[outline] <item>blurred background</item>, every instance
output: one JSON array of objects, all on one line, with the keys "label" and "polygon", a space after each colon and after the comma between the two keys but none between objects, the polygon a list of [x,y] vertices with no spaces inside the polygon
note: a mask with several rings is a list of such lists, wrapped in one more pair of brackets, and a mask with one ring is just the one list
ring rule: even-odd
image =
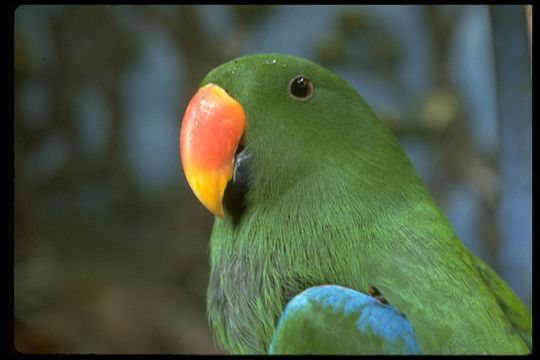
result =
[{"label": "blurred background", "polygon": [[443,208],[466,246],[492,266],[530,307],[532,279],[531,170],[532,159],[531,50],[532,6],[299,6],[272,5],[268,6],[19,6],[14,15],[14,335],[16,349],[25,352],[102,353],[220,353],[209,332],[205,312],[205,295],[208,278],[208,240],[213,219],[191,192],[183,175],[178,152],[178,135],[182,114],[202,77],[215,66],[241,55],[260,52],[281,52],[306,57],[338,73],[357,89],[383,121],[397,136],[439,205]]}]

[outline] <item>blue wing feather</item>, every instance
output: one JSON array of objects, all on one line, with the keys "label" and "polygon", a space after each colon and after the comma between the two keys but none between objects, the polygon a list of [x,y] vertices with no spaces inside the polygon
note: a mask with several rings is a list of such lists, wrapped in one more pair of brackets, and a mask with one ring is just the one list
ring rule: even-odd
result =
[{"label": "blue wing feather", "polygon": [[406,318],[391,306],[381,303],[373,297],[351,289],[335,285],[324,285],[307,289],[289,301],[280,318],[269,349],[270,354],[282,354],[286,353],[307,354],[418,354],[419,352],[412,327]]}]

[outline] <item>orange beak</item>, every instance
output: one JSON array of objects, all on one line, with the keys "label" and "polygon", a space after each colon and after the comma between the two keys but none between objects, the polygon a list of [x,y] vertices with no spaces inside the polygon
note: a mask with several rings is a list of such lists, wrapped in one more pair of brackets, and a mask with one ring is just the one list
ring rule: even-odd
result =
[{"label": "orange beak", "polygon": [[215,215],[223,219],[224,215],[222,200],[228,181],[233,177],[234,156],[245,128],[245,115],[242,106],[220,87],[214,84],[208,84],[198,90],[189,103],[185,112],[182,122],[179,139],[180,154],[184,172],[190,186],[197,197],[205,207]]}]

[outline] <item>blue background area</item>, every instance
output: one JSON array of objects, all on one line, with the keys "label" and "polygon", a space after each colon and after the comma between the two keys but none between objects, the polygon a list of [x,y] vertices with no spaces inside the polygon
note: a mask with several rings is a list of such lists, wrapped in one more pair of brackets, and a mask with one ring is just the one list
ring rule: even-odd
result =
[{"label": "blue background area", "polygon": [[[97,352],[163,352],[218,353],[206,326],[204,298],[208,275],[207,245],[212,219],[188,189],[179,161],[178,134],[183,110],[204,74],[218,64],[241,55],[259,52],[281,52],[301,56],[325,65],[346,79],[368,102],[384,123],[394,131],[426,184],[466,246],[493,267],[530,307],[531,303],[532,267],[530,58],[526,28],[526,10],[521,6],[494,10],[484,6],[295,6],[243,7],[219,5],[187,7],[155,6],[20,6],[15,13],[15,290],[16,344],[22,351]],[[504,62],[512,54],[520,54],[522,62]],[[512,108],[501,96],[517,96]]]}]

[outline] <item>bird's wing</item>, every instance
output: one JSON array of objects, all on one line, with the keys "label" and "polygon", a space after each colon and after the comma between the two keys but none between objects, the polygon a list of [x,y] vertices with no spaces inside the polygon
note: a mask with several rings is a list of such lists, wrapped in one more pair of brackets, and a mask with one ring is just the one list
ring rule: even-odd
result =
[{"label": "bird's wing", "polygon": [[290,300],[280,318],[269,349],[270,354],[415,354],[419,352],[411,326],[407,319],[390,305],[383,304],[374,298],[363,293],[337,285],[323,285],[310,288],[304,291]]}]

